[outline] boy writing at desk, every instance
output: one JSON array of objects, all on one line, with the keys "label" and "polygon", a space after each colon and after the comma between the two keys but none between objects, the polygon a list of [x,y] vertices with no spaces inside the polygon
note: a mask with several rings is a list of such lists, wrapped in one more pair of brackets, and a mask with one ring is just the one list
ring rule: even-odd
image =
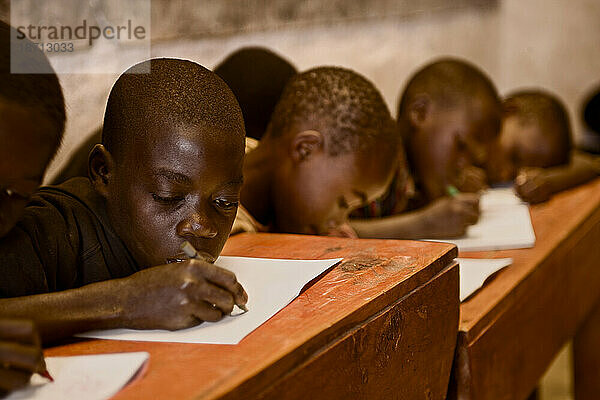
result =
[{"label": "boy writing at desk", "polygon": [[381,96],[375,87],[363,77],[346,69],[331,67],[319,67],[294,76],[287,84],[273,114],[265,134],[256,148],[248,153],[244,165],[244,183],[241,194],[242,203],[232,233],[243,231],[271,231],[291,233],[353,235],[346,223],[349,212],[381,195],[389,183],[395,170],[398,136],[393,121]]},{"label": "boy writing at desk", "polygon": [[[139,329],[179,329],[218,319],[230,312],[235,304],[246,304],[247,295],[232,273],[213,265],[227,238],[236,213],[242,179],[244,132],[242,115],[234,96],[222,80],[210,71],[190,61],[157,59],[137,64],[121,76],[112,88],[105,114],[102,144],[95,147],[89,159],[90,178],[75,178],[60,186],[44,188],[33,196],[17,226],[0,241],[0,297],[0,317],[25,317],[36,321],[44,341],[66,336],[78,331],[119,327]],[[181,261],[179,246],[186,239],[198,249],[203,259]]]},{"label": "boy writing at desk", "polygon": [[[446,237],[463,235],[467,227],[478,220],[478,191],[486,187],[487,183],[484,167],[486,163],[489,149],[500,130],[501,106],[495,87],[489,78],[475,66],[459,59],[441,59],[425,66],[410,79],[402,95],[398,109],[398,128],[405,144],[409,175],[399,168],[393,184],[378,204],[367,207],[354,214],[351,223],[360,237],[417,239]],[[449,187],[455,187],[462,193],[447,197]],[[410,180],[414,180],[414,190]],[[400,153],[399,160],[405,157]]]}]

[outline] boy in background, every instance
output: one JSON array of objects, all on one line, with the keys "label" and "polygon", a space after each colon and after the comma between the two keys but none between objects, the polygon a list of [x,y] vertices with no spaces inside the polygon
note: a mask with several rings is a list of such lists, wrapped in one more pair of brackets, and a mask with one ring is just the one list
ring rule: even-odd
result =
[{"label": "boy in background", "polygon": [[543,90],[522,90],[508,96],[503,103],[504,112],[502,130],[490,157],[487,169],[491,183],[501,183],[514,180],[517,193],[527,202],[536,203],[548,200],[552,194],[580,184],[592,179],[600,174],[600,163],[597,158],[573,150],[571,127],[567,111],[563,104],[555,95]]},{"label": "boy in background", "polygon": [[335,67],[319,67],[294,76],[288,83],[274,111],[266,132],[259,144],[247,154],[244,164],[244,183],[241,194],[241,206],[232,233],[243,231],[267,231],[325,235],[332,234],[348,236],[353,234],[346,223],[348,215],[352,210],[373,200],[384,192],[396,170],[398,133],[386,105],[377,89],[367,80],[353,71]]},{"label": "boy in background", "polygon": [[[459,236],[465,233],[467,227],[478,220],[478,192],[487,187],[487,177],[483,168],[486,164],[489,150],[499,132],[501,109],[496,89],[490,79],[474,65],[460,59],[446,58],[431,63],[419,70],[409,81],[403,92],[398,109],[398,128],[404,142],[412,184],[398,172],[395,182],[381,202],[392,202],[406,206],[403,215],[401,207],[389,209],[373,206],[363,210],[350,222],[360,237],[417,239]],[[449,188],[462,193],[454,193],[448,198]]]}]

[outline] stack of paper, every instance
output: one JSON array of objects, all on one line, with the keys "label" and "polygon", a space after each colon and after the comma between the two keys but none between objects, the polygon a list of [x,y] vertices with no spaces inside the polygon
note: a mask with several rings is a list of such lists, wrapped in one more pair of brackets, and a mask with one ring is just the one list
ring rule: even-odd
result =
[{"label": "stack of paper", "polygon": [[297,297],[303,287],[313,279],[332,266],[338,263],[342,259],[312,260],[291,260],[236,257],[223,257],[218,258],[215,264],[234,272],[238,280],[243,286],[248,294],[249,298],[247,305],[249,311],[239,315],[225,317],[220,321],[215,323],[205,322],[195,327],[177,331],[165,331],[161,330],[143,331],[121,329],[89,332],[78,336],[94,338],[124,340],[219,344],[236,344]]},{"label": "stack of paper", "polygon": [[520,200],[514,193],[512,188],[498,188],[487,190],[480,198],[480,217],[478,222],[467,229],[466,235],[460,238],[439,239],[431,240],[456,244],[460,251],[480,251],[529,248],[535,246],[535,235],[531,221],[528,205]]}]

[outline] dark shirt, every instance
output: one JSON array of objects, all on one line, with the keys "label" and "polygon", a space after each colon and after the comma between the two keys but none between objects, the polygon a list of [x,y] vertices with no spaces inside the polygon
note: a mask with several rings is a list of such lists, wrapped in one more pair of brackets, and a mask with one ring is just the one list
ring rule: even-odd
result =
[{"label": "dark shirt", "polygon": [[13,297],[65,290],[104,280],[128,276],[139,270],[131,255],[123,243],[111,228],[104,204],[104,199],[93,189],[89,178],[72,178],[61,185],[43,187],[32,197],[21,220],[9,234],[0,240],[0,297]]}]

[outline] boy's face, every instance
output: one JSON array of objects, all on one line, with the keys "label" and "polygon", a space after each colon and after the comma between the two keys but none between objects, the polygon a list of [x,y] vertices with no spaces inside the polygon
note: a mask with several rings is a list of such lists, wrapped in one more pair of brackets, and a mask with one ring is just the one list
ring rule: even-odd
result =
[{"label": "boy's face", "polygon": [[544,168],[555,165],[560,161],[560,152],[565,150],[558,147],[558,142],[552,139],[548,135],[544,135],[543,128],[536,121],[524,122],[517,116],[511,115],[504,118],[501,133],[494,145],[494,150],[491,152],[487,169],[491,182],[506,182],[514,179],[519,169],[525,167],[533,167]]},{"label": "boy's face", "polygon": [[464,187],[464,175],[466,171],[481,172],[481,176],[485,176],[482,168],[486,165],[489,151],[498,133],[500,125],[500,109],[492,99],[473,99],[472,101],[461,103],[451,107],[442,107],[432,102],[427,113],[419,124],[414,126],[415,130],[411,147],[415,164],[415,169],[426,196],[431,200],[445,195],[449,184],[455,186],[462,191],[470,191]]},{"label": "boy's face", "polygon": [[310,155],[307,159],[293,165],[279,169],[271,196],[273,200],[276,229],[281,232],[326,235],[330,232],[335,231],[346,222],[351,211],[374,200],[384,193],[391,179],[395,166],[390,155],[390,161],[382,160],[384,151],[370,153],[379,155],[374,160],[372,156],[352,152],[332,157],[324,151],[319,151]]},{"label": "boy's face", "polygon": [[0,100],[0,237],[6,235],[18,221],[29,199],[41,183],[47,165],[50,161],[54,153],[56,145],[47,132],[55,128],[47,118],[40,116],[40,112],[34,109],[23,107]]},{"label": "boy's face", "polygon": [[114,229],[132,253],[137,263],[143,267],[159,265],[178,259],[185,259],[180,250],[181,243],[187,239],[207,261],[212,262],[218,257],[230,232],[236,213],[242,181],[242,167],[244,151],[244,133],[223,132],[208,126],[164,127],[156,126],[150,127],[145,139],[138,139],[116,159],[114,169],[107,186],[107,209]]}]

